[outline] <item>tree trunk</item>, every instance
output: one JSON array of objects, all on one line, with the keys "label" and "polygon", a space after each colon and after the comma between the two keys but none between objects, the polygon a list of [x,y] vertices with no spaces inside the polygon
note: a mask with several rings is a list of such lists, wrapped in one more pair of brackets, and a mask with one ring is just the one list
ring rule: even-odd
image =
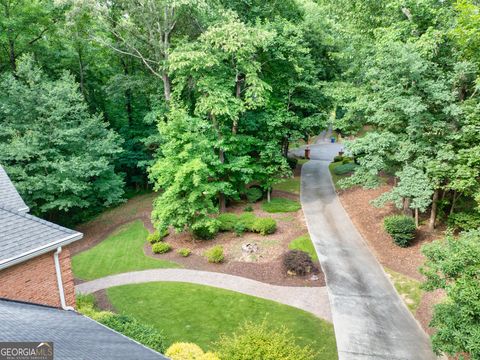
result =
[{"label": "tree trunk", "polygon": [[404,198],[403,203],[403,211],[404,215],[412,217],[413,216],[412,209],[410,207],[410,199],[408,198]]},{"label": "tree trunk", "polygon": [[[235,83],[236,91],[236,98],[239,99],[241,98],[241,86],[243,79],[240,74],[237,74],[236,79],[236,85]],[[238,131],[238,119],[234,119],[233,121],[232,130],[232,134],[236,135]]]},{"label": "tree trunk", "polygon": [[418,208],[415,208],[415,225],[417,229],[419,226],[419,213]]},{"label": "tree trunk", "polygon": [[82,52],[81,48],[78,48],[77,52],[78,54],[79,67],[79,71],[80,89],[85,100],[86,98],[86,93],[84,83],[84,66]]},{"label": "tree trunk", "polygon": [[452,205],[451,206],[449,215],[452,215],[454,211],[455,206],[457,198],[457,193],[455,190],[453,193]]},{"label": "tree trunk", "polygon": [[268,188],[267,193],[267,202],[270,203],[271,201],[271,188]]},{"label": "tree trunk", "polygon": [[438,199],[439,195],[439,189],[435,190],[433,195],[432,204],[429,222],[428,227],[429,231],[433,231],[435,228],[435,223],[437,212]]},{"label": "tree trunk", "polygon": [[15,46],[14,41],[9,39],[8,41],[9,45],[9,59],[11,68],[14,74],[16,73],[16,59]]},{"label": "tree trunk", "polygon": [[164,87],[164,94],[165,100],[168,104],[170,102],[171,96],[171,81],[168,74],[165,71],[162,75],[162,79]]}]

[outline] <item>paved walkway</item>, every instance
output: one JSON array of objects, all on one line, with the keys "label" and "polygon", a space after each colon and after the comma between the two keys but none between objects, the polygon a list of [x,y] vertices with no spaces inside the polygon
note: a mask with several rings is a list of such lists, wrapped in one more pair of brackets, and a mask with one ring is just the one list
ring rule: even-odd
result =
[{"label": "paved walkway", "polygon": [[353,225],[336,196],[328,169],[329,162],[342,146],[324,143],[311,146],[311,160],[302,167],[301,201],[310,234],[318,254],[326,279],[328,289],[340,360],[383,359],[426,360],[435,359],[430,349],[429,340],[405,306],[382,269]]},{"label": "paved walkway", "polygon": [[230,290],[249,295],[274,301],[304,310],[330,322],[332,321],[328,296],[327,292],[325,287],[298,287],[276,286],[241,277],[221,273],[202,271],[183,269],[155,269],[151,270],[123,273],[109,276],[80,284],[76,286],[76,291],[82,293],[87,294],[111,287],[123,285],[151,282],[184,282],[210,286]]}]

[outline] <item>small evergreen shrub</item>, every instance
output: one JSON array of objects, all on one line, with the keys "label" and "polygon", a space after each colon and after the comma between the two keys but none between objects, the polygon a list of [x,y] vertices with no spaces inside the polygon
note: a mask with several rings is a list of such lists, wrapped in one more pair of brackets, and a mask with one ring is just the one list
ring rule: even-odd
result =
[{"label": "small evergreen shrub", "polygon": [[339,162],[343,161],[344,157],[342,155],[338,155],[334,157],[333,162]]},{"label": "small evergreen shrub", "polygon": [[288,273],[292,273],[293,274],[302,276],[308,274],[312,272],[316,272],[317,270],[309,254],[303,251],[299,250],[290,250],[284,254],[283,262],[284,266]]},{"label": "small evergreen shrub", "polygon": [[295,170],[296,168],[298,163],[298,159],[297,158],[293,158],[289,157],[287,159],[288,166],[289,166],[291,170]]},{"label": "small evergreen shrub", "polygon": [[415,223],[413,218],[408,216],[402,215],[394,215],[384,218],[384,228],[388,234],[392,237],[394,242],[401,247],[408,247],[414,238],[416,228]]},{"label": "small evergreen shrub", "polygon": [[342,161],[343,165],[344,164],[352,163],[353,161],[353,159],[349,157],[344,157]]},{"label": "small evergreen shrub", "polygon": [[195,238],[203,240],[208,240],[212,239],[216,236],[220,229],[220,221],[217,219],[207,218],[198,221],[192,225],[191,230]]},{"label": "small evergreen shrub", "polygon": [[257,202],[258,201],[263,198],[263,193],[261,189],[257,187],[251,187],[247,189],[245,194],[248,201],[248,202],[253,203]]},{"label": "small evergreen shrub", "polygon": [[213,353],[209,352],[205,353],[199,346],[193,343],[173,343],[167,350],[165,354],[169,359],[174,360],[221,360]]},{"label": "small evergreen shrub", "polygon": [[352,173],[355,169],[357,165],[356,165],[353,163],[349,163],[340,165],[334,167],[333,172],[337,175],[344,175]]},{"label": "small evergreen shrub", "polygon": [[152,252],[156,254],[162,254],[171,251],[171,245],[167,243],[163,242],[159,242],[152,245]]},{"label": "small evergreen shrub", "polygon": [[239,220],[237,215],[232,213],[222,213],[216,218],[219,222],[219,230],[222,231],[232,231]]},{"label": "small evergreen shrub", "polygon": [[252,228],[253,232],[259,233],[264,236],[269,234],[273,234],[276,230],[277,225],[275,220],[271,218],[257,218],[254,222]]},{"label": "small evergreen shrub", "polygon": [[180,256],[184,257],[188,257],[191,253],[191,250],[187,248],[182,248],[177,251],[177,252]]},{"label": "small evergreen shrub", "polygon": [[246,212],[253,212],[253,207],[250,205],[249,205],[245,207],[244,210]]},{"label": "small evergreen shrub", "polygon": [[163,240],[169,233],[168,229],[163,230],[165,231],[160,232],[159,230],[156,230],[152,233],[151,233],[147,236],[147,240],[150,244],[154,244],[159,242]]},{"label": "small evergreen shrub", "polygon": [[246,323],[229,336],[223,335],[215,346],[215,352],[220,359],[237,360],[252,360],[256,359],[267,360],[312,360],[321,358],[313,349],[308,346],[302,347],[297,344],[297,340],[293,334],[285,328],[276,329],[272,328],[271,329],[265,321],[259,324]]},{"label": "small evergreen shrub", "polygon": [[245,225],[241,222],[239,221],[234,226],[233,232],[238,236],[242,236],[246,229]]},{"label": "small evergreen shrub", "polygon": [[223,247],[219,245],[218,245],[211,248],[205,252],[205,256],[210,263],[220,263],[224,261],[224,258]]}]

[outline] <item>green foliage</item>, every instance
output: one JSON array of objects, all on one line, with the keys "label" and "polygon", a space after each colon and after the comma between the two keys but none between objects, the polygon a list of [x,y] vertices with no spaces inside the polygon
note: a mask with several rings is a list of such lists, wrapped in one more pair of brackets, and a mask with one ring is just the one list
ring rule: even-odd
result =
[{"label": "green foliage", "polygon": [[426,258],[425,263],[420,272],[427,277],[423,287],[430,292],[440,288],[446,292],[446,300],[435,306],[432,320],[430,325],[437,330],[432,337],[433,348],[438,353],[444,353],[454,356],[465,354],[472,359],[480,359],[480,339],[478,331],[480,320],[480,291],[479,280],[480,258],[480,230],[472,230],[464,233],[458,238],[448,235],[444,241],[436,241],[423,247],[422,251]]},{"label": "green foliage", "polygon": [[476,211],[471,211],[469,212],[461,212],[453,214],[448,217],[448,226],[456,230],[471,230],[476,229],[480,227],[480,214]]},{"label": "green foliage", "polygon": [[288,248],[292,250],[300,250],[309,254],[313,261],[318,261],[318,256],[311,239],[308,233],[299,237],[293,240],[289,243]]},{"label": "green foliage", "polygon": [[287,160],[288,166],[289,166],[291,170],[295,170],[296,168],[298,163],[298,159],[296,158],[288,157]]},{"label": "green foliage", "polygon": [[188,257],[191,253],[191,250],[188,248],[180,248],[182,249],[178,249],[177,252],[180,256],[184,257]]},{"label": "green foliage", "polygon": [[283,198],[275,198],[268,202],[262,202],[262,209],[267,212],[273,213],[295,212],[301,209],[300,203],[296,201]]},{"label": "green foliage", "polygon": [[254,209],[253,208],[251,205],[247,205],[244,209],[245,212],[253,212]]},{"label": "green foliage", "polygon": [[223,247],[219,245],[218,245],[211,248],[205,252],[205,256],[210,263],[220,263],[224,261],[224,256]]},{"label": "green foliage", "polygon": [[210,218],[205,218],[194,223],[191,228],[193,234],[197,239],[206,240],[211,240],[216,236],[220,229],[220,221],[216,219]]},{"label": "green foliage", "polygon": [[317,271],[316,267],[313,263],[312,259],[308,253],[300,250],[290,250],[284,254],[283,259],[283,264],[287,272],[291,273],[295,275],[299,275],[301,276]]},{"label": "green foliage", "polygon": [[247,230],[252,231],[254,222],[255,222],[256,218],[256,216],[252,213],[242,213],[238,218],[239,222],[240,222],[244,225]]},{"label": "green foliage", "polygon": [[276,230],[276,222],[274,219],[270,218],[256,218],[251,229],[252,229],[253,232],[261,233],[260,234],[266,236],[264,235],[273,234]]},{"label": "green foliage", "polygon": [[235,226],[239,221],[239,216],[233,213],[221,213],[217,218],[220,224],[219,229],[221,231],[233,231],[233,230]]},{"label": "green foliage", "polygon": [[168,229],[165,229],[165,230],[161,232],[159,230],[155,230],[152,234],[151,232],[147,237],[147,241],[151,244],[154,244],[159,242],[163,240],[169,233]]},{"label": "green foliage", "polygon": [[171,345],[167,350],[165,354],[169,359],[174,360],[219,360],[219,358],[214,354],[210,352],[205,353],[199,346],[193,343],[187,343],[179,342]]},{"label": "green foliage", "polygon": [[333,162],[342,162],[344,158],[342,155],[338,155],[334,157]]},{"label": "green foliage", "polygon": [[153,327],[145,324],[128,315],[121,315],[106,311],[99,311],[95,308],[93,295],[79,295],[77,298],[77,307],[78,311],[108,327],[144,345],[161,353],[165,352],[167,340],[164,335]]},{"label": "green foliage", "polygon": [[221,359],[242,360],[260,359],[267,360],[312,360],[318,357],[311,347],[303,347],[296,345],[295,338],[291,332],[285,328],[277,329],[269,327],[265,321],[259,324],[246,323],[231,335],[229,336],[224,335],[216,345],[216,351]]},{"label": "green foliage", "polygon": [[56,80],[50,80],[29,56],[25,56],[18,62],[15,77],[11,74],[3,75],[0,80],[0,161],[33,212],[72,221],[81,220],[67,215],[84,211],[91,212],[119,202],[123,194],[123,179],[114,171],[113,160],[121,151],[121,139],[102,119],[100,115],[92,115],[72,75],[65,72]]},{"label": "green foliage", "polygon": [[239,236],[243,235],[244,231],[245,233],[246,228],[244,224],[245,223],[243,223],[239,221],[234,226],[233,230],[236,235]]},{"label": "green foliage", "polygon": [[263,198],[263,194],[262,190],[257,187],[251,187],[246,190],[246,197],[249,203],[254,203],[258,201]]},{"label": "green foliage", "polygon": [[336,175],[344,175],[353,173],[356,167],[356,164],[352,163],[343,163],[342,161],[342,164],[335,167],[333,170]]},{"label": "green foliage", "polygon": [[416,229],[415,223],[412,217],[407,216],[403,215],[393,215],[385,218],[384,221],[384,228],[388,234],[392,237],[393,241],[398,245],[402,247],[408,247],[412,241],[415,237],[415,233]]},{"label": "green foliage", "polygon": [[163,242],[159,242],[152,245],[152,252],[155,254],[161,254],[169,252],[172,248],[170,244]]}]

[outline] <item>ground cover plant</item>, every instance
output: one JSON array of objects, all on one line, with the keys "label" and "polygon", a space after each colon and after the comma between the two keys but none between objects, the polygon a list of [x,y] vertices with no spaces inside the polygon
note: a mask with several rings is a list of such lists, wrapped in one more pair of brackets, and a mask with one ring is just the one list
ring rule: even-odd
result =
[{"label": "ground cover plant", "polygon": [[[159,282],[121,286],[107,289],[107,295],[113,306],[121,313],[128,314],[145,323],[164,331],[169,343],[180,342],[191,342],[196,344],[206,351],[215,350],[215,344],[222,334],[229,336],[247,321],[259,323],[264,319],[274,328],[288,327],[296,337],[295,344],[302,346],[308,345],[320,354],[321,359],[330,360],[337,359],[336,345],[332,324],[322,320],[306,312],[282,304],[221,289],[185,283],[165,283]],[[152,314],[161,314],[161,316],[152,316]]]},{"label": "ground cover plant", "polygon": [[301,209],[300,202],[284,198],[274,198],[269,202],[264,201],[262,204],[262,210],[271,213],[295,212]]},{"label": "ground cover plant", "polygon": [[90,280],[103,277],[109,275],[131,271],[159,268],[170,268],[180,266],[173,262],[147,257],[144,253],[143,248],[146,242],[148,232],[141,221],[137,220],[120,228],[109,236],[99,244],[90,249],[73,256],[72,261],[72,267],[75,277],[85,280]]}]

